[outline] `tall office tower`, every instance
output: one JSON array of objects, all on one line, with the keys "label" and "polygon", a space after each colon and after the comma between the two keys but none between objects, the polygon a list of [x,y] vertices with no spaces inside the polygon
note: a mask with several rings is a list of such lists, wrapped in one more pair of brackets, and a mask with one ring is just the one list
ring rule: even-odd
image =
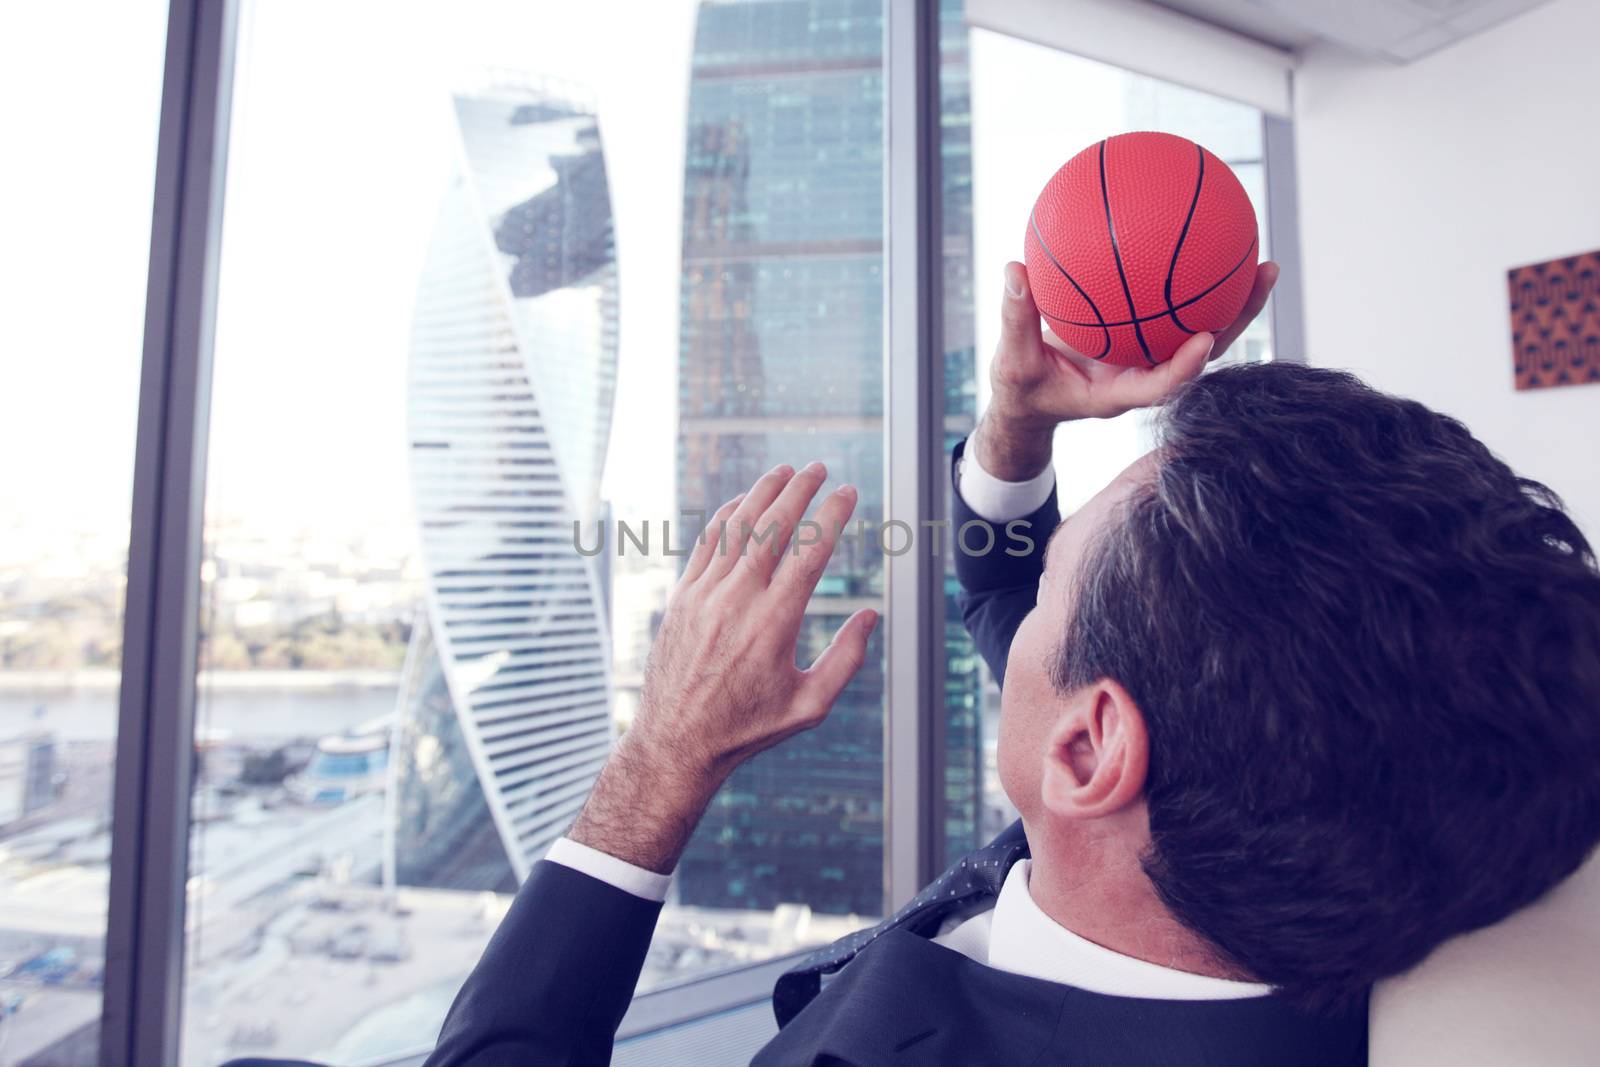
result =
[{"label": "tall office tower", "polygon": [[570,824],[610,749],[609,652],[602,560],[576,551],[572,522],[591,522],[600,512],[599,483],[610,428],[617,352],[617,283],[609,189],[594,108],[571,91],[531,82],[501,85],[454,100],[462,153],[444,199],[416,300],[408,391],[411,474],[427,593],[403,674],[392,796],[396,812],[389,859],[398,884],[458,888],[510,888]]},{"label": "tall office tower", "polygon": [[[679,504],[683,510],[713,509],[779,462],[818,459],[862,490],[856,514],[876,524],[883,517],[883,0],[702,0],[691,65],[684,198],[679,394]],[[883,909],[883,670],[877,643],[823,727],[771,750],[738,769],[714,802],[680,863],[677,886],[683,904],[762,910],[797,901],[824,912],[873,914]],[[808,610],[801,638],[801,659],[815,657],[851,612],[881,602],[884,564],[874,535],[842,542]],[[962,826],[972,826],[976,808],[977,704],[975,684],[948,709],[961,717],[946,780]],[[967,400],[952,416],[971,425],[971,311],[953,314],[951,391]],[[967,206],[955,225],[946,272],[970,289],[970,211]],[[963,193],[971,184],[964,128],[946,142]],[[948,24],[961,49],[953,61],[964,69],[965,51],[958,1]],[[956,655],[972,659],[958,620],[950,641]]]}]

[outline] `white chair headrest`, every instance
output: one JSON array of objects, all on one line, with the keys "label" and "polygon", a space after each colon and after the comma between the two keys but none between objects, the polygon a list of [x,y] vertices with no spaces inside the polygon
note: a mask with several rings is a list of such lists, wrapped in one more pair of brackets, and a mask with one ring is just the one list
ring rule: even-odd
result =
[{"label": "white chair headrest", "polygon": [[1441,946],[1414,970],[1375,986],[1370,1012],[1370,1067],[1587,1067],[1600,1062],[1600,857],[1600,852],[1541,900],[1496,925],[1458,937]]}]

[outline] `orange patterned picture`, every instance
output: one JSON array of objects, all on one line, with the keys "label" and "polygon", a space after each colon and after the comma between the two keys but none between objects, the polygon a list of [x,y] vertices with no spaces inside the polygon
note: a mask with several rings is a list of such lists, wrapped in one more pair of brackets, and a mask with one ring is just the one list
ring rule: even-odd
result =
[{"label": "orange patterned picture", "polygon": [[1515,268],[1508,272],[1511,314],[1515,384],[1518,390],[1600,382],[1600,251]]}]

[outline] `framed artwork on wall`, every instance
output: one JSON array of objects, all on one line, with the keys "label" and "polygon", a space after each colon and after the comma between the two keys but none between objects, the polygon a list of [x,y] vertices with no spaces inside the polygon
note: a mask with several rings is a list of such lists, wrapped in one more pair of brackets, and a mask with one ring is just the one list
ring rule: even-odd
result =
[{"label": "framed artwork on wall", "polygon": [[1514,268],[1508,272],[1515,388],[1523,390],[1600,382],[1600,250]]}]

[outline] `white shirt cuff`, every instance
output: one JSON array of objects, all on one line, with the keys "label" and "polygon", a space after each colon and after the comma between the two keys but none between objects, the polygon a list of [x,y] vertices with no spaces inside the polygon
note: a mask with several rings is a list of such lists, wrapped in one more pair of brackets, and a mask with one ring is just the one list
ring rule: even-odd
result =
[{"label": "white shirt cuff", "polygon": [[640,898],[659,903],[665,901],[672,875],[653,872],[562,836],[554,842],[545,856],[546,860],[568,867]]},{"label": "white shirt cuff", "polygon": [[963,453],[958,468],[956,478],[957,489],[966,504],[980,517],[991,522],[1006,522],[1029,515],[1040,507],[1048,500],[1055,483],[1054,466],[1049,466],[1036,477],[1020,482],[1003,481],[985,470],[970,450]]}]

